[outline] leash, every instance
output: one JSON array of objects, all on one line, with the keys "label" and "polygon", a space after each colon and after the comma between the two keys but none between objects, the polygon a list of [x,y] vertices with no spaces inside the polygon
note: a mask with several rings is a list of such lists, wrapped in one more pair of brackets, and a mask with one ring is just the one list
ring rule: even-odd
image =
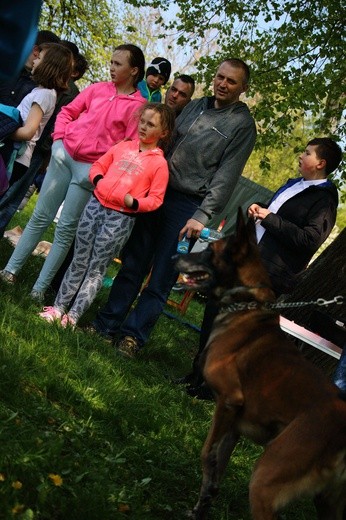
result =
[{"label": "leash", "polygon": [[340,306],[344,301],[344,296],[339,295],[330,300],[326,300],[322,298],[319,298],[316,300],[301,302],[293,302],[289,303],[279,302],[274,303],[266,302],[261,303],[257,301],[243,302],[237,302],[227,305],[221,306],[220,309],[221,312],[235,312],[241,310],[269,309],[278,309],[300,307],[312,305],[322,306],[326,306],[334,303]]}]

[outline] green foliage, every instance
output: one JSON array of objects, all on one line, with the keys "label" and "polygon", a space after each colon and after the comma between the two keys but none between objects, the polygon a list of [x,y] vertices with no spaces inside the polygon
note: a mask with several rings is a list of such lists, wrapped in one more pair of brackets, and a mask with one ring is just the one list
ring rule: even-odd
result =
[{"label": "green foliage", "polygon": [[81,86],[85,86],[91,82],[109,80],[108,66],[112,50],[121,43],[132,43],[140,46],[148,59],[152,57],[154,50],[154,44],[157,38],[150,34],[154,25],[153,13],[145,9],[140,11],[134,10],[114,0],[99,0],[95,1],[77,0],[43,0],[40,22],[40,29],[50,29],[63,39],[67,39],[77,44],[81,53],[89,60],[90,68],[80,82]]},{"label": "green foliage", "polygon": [[116,22],[119,16],[118,12],[113,1],[109,2],[106,0],[89,1],[81,0],[43,0],[40,22],[40,28],[45,29],[49,29],[55,32],[63,39],[70,40],[77,44],[81,52],[88,60],[90,64],[90,69],[85,77],[89,81],[93,81],[108,78],[108,71],[104,66],[109,63],[111,51],[113,47],[122,42],[123,35],[116,27]]},{"label": "green foliage", "polygon": [[[328,135],[342,141],[346,136],[343,114],[345,107],[345,88],[346,66],[344,56],[344,21],[346,17],[345,6],[338,0],[318,1],[314,3],[289,0],[284,2],[255,0],[244,2],[215,0],[216,2],[183,0],[172,2],[153,0],[126,0],[130,4],[136,6],[150,6],[166,11],[174,4],[178,10],[176,16],[168,20],[162,27],[162,37],[173,31],[177,33],[177,45],[190,45],[199,50],[207,32],[212,35],[215,43],[215,52],[201,57],[195,65],[199,71],[198,80],[209,86],[218,62],[229,56],[239,56],[251,65],[252,77],[250,88],[247,94],[252,101],[252,108],[259,132],[256,146],[260,149],[282,147],[292,132],[298,120],[305,120],[312,124],[310,130],[317,135]],[[265,158],[262,164],[265,170],[269,163]]]}]

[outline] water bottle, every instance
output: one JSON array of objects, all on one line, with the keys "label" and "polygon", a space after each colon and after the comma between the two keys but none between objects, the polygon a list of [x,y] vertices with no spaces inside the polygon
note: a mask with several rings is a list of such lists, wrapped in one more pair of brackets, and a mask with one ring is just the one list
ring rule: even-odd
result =
[{"label": "water bottle", "polygon": [[199,239],[203,241],[210,242],[216,241],[223,237],[224,236],[222,231],[217,230],[208,228],[203,228],[200,234],[200,235]]},{"label": "water bottle", "polygon": [[177,247],[177,253],[183,254],[187,254],[189,251],[190,240],[189,239],[185,234],[182,238],[183,239],[179,241]]}]

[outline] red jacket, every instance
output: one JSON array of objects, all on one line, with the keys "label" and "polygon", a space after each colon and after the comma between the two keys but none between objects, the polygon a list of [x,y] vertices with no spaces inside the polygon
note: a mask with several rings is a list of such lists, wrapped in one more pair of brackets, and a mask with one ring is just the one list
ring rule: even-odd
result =
[{"label": "red jacket", "polygon": [[[132,213],[152,211],[156,209],[162,204],[168,181],[168,167],[161,148],[139,152],[139,139],[132,141],[123,141],[114,146],[92,165],[88,178],[94,183],[94,179],[101,175],[102,177],[97,183],[94,194],[102,205],[115,210]],[[138,209],[134,210],[126,207],[123,199],[128,192],[138,201]]]}]

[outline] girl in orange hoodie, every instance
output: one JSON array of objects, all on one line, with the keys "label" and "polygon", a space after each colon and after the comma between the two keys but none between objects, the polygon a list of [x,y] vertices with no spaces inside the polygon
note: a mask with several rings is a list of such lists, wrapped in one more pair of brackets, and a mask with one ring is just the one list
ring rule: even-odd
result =
[{"label": "girl in orange hoodie", "polygon": [[[102,281],[111,260],[118,255],[128,239],[134,225],[136,213],[156,210],[162,203],[168,180],[168,168],[162,149],[158,147],[159,141],[168,141],[174,128],[174,115],[172,110],[164,104],[149,103],[142,108],[138,125],[139,139],[132,141],[122,141],[114,146],[92,165],[88,178],[95,186],[94,195],[86,206],[81,216],[77,230],[74,256],[63,280],[53,306],[44,308],[39,316],[49,322],[60,321],[62,326],[75,325],[81,316],[90,306],[102,285]],[[74,303],[66,315],[66,313],[74,297]]]}]

